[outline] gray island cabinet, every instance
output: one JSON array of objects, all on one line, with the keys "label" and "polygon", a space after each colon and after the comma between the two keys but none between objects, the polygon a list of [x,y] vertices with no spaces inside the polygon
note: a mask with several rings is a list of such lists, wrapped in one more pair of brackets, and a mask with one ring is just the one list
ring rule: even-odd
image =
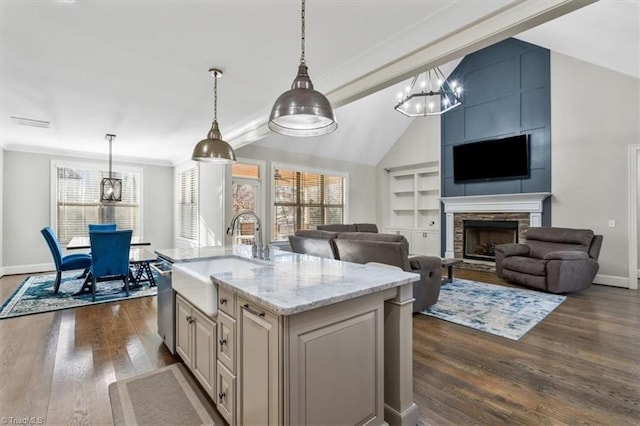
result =
[{"label": "gray island cabinet", "polygon": [[412,282],[420,279],[418,275],[382,266],[356,264],[317,257],[277,251],[269,262],[251,259],[245,248],[232,247],[213,250],[203,259],[196,257],[192,261],[173,264],[173,287],[176,292],[176,351],[209,395],[224,418],[232,425],[295,425],[316,424],[417,425],[417,406],[413,403],[412,372]]}]

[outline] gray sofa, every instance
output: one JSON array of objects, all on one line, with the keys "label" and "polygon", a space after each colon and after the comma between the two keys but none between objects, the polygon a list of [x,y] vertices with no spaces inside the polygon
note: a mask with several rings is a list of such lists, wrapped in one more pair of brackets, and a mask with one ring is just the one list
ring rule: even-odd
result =
[{"label": "gray sofa", "polygon": [[440,257],[424,256],[409,256],[409,245],[407,241],[402,235],[367,232],[335,232],[323,230],[302,230],[289,237],[292,251],[312,255],[363,264],[371,262],[381,263],[398,267],[406,271],[420,274],[421,279],[413,284],[414,300],[413,312],[421,311],[436,303],[439,297],[442,275],[441,261]]},{"label": "gray sofa", "polygon": [[501,244],[495,246],[496,264],[496,271],[498,276],[512,282],[529,287],[543,290],[553,293],[564,293],[582,290],[588,288],[592,283],[599,268],[598,259],[603,239],[602,235],[594,235],[593,230],[550,227],[532,227],[527,230],[525,235],[526,241],[522,244]]}]

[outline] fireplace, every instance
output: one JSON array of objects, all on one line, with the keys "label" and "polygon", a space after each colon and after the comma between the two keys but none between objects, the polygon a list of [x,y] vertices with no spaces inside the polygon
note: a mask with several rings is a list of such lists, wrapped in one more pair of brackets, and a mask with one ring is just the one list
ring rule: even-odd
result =
[{"label": "fireplace", "polygon": [[517,243],[519,225],[518,221],[494,220],[463,220],[463,258],[487,261],[495,261],[495,253],[494,249],[497,244],[510,243]]},{"label": "fireplace", "polygon": [[[447,197],[441,199],[444,205],[445,221],[445,258],[464,258],[463,241],[464,237],[463,226],[463,220],[494,221],[518,221],[517,241],[523,241],[526,228],[542,226],[543,201],[551,195],[550,193],[516,193],[514,194],[479,195]],[[486,259],[486,262],[473,262],[473,264],[493,264],[492,259]]]}]

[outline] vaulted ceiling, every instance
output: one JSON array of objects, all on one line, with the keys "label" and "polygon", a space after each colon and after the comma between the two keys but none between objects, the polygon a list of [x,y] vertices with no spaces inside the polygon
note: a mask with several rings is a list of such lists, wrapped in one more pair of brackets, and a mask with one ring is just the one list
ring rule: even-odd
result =
[{"label": "vaulted ceiling", "polygon": [[[638,2],[606,0],[591,4],[587,1],[524,2],[516,1],[424,1],[308,0],[306,18],[307,60],[314,85],[335,104],[339,127],[335,133],[321,138],[298,139],[271,134],[264,127],[273,101],[291,85],[300,56],[300,1],[184,1],[180,2],[8,1],[1,1],[0,144],[5,149],[104,158],[109,147],[103,136],[110,132],[118,135],[113,144],[114,159],[132,159],[161,164],[177,164],[188,159],[195,143],[207,134],[213,115],[212,77],[206,71],[213,66],[221,68],[225,75],[219,80],[218,119],[224,137],[236,148],[254,142],[271,147],[374,165],[379,161],[412,121],[392,110],[397,90],[412,74],[430,64],[451,68],[465,54],[514,34],[524,40],[640,78],[638,52]],[[50,129],[19,125],[11,116],[51,122]]]}]

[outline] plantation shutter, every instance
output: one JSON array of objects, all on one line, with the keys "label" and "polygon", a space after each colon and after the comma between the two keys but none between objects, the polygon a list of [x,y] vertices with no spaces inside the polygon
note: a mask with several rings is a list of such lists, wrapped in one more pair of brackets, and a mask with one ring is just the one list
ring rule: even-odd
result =
[{"label": "plantation shutter", "polygon": [[108,177],[108,171],[88,166],[68,166],[56,165],[56,195],[57,215],[56,232],[60,243],[67,244],[74,236],[88,236],[88,224],[95,223],[115,223],[118,229],[132,229],[135,236],[139,235],[139,189],[140,176],[139,172],[113,172],[112,177],[122,179],[122,202],[100,203],[100,184],[103,177]]},{"label": "plantation shutter", "polygon": [[344,217],[344,189],[345,181],[344,177],[326,175],[301,171],[278,169],[274,177],[275,196],[274,201],[275,212],[274,219],[274,239],[284,239],[298,230],[309,229],[316,229],[317,225],[343,223]]},{"label": "plantation shutter", "polygon": [[198,167],[196,166],[179,173],[180,188],[179,209],[179,237],[189,240],[198,241],[198,190],[199,174]]}]

